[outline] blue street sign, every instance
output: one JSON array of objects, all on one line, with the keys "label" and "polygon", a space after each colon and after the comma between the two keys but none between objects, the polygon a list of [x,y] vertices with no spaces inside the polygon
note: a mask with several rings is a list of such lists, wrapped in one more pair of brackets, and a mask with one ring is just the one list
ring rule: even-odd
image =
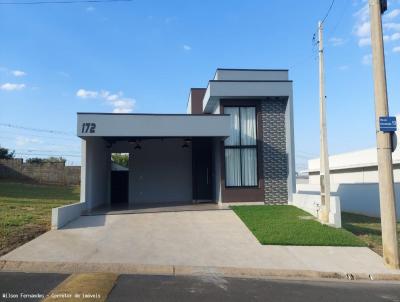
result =
[{"label": "blue street sign", "polygon": [[380,127],[380,131],[385,132],[393,132],[397,131],[397,127],[396,118],[395,116],[386,116],[384,117],[380,117],[379,119]]}]

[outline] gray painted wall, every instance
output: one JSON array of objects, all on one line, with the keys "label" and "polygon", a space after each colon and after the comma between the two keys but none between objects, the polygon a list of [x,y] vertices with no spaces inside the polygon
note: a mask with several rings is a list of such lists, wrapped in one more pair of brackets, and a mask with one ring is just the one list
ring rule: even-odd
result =
[{"label": "gray painted wall", "polygon": [[215,75],[214,80],[288,80],[288,70],[239,70],[229,69],[231,70],[218,69]]},{"label": "gray painted wall", "polygon": [[130,175],[130,188],[132,191],[132,198],[131,202],[136,203],[178,202],[192,202],[192,153],[191,148],[182,148],[183,139],[153,139],[147,140],[141,142],[142,149],[132,151],[130,159],[130,167],[132,172]]},{"label": "gray painted wall", "polygon": [[85,184],[86,188],[85,193],[88,210],[108,203],[109,199],[109,174],[110,168],[109,151],[105,147],[105,141],[101,138],[86,138],[86,156],[85,160],[86,164],[85,179]]},{"label": "gray painted wall", "polygon": [[[77,135],[80,137],[100,137],[113,136],[120,137],[124,136],[131,137],[212,137],[224,137],[229,136],[230,132],[229,116],[217,115],[163,115],[151,114],[147,115],[133,114],[98,114],[78,113],[77,128]],[[94,123],[96,126],[92,133],[85,128],[85,132],[82,132],[82,123]]]}]

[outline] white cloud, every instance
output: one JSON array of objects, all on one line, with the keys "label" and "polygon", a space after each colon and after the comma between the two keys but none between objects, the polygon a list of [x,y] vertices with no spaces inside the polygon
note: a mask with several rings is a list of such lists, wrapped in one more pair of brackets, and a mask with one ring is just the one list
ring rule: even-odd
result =
[{"label": "white cloud", "polygon": [[175,21],[176,18],[174,17],[168,17],[166,18],[165,19],[165,23],[168,24],[173,23],[171,22]]},{"label": "white cloud", "polygon": [[[368,38],[363,38],[359,39],[358,44],[361,47],[368,46],[366,45],[371,45],[371,40],[368,36]],[[397,34],[395,34],[391,36],[389,35],[384,35],[383,38],[384,42],[388,42],[393,41],[398,39],[395,35]]]},{"label": "white cloud", "polygon": [[364,22],[369,19],[369,8],[368,3],[364,3],[367,1],[363,1],[363,5],[362,8],[357,11],[354,15],[360,22]]},{"label": "white cloud", "polygon": [[191,46],[187,45],[183,45],[183,49],[186,51],[189,51],[193,48]]},{"label": "white cloud", "polygon": [[393,48],[393,52],[398,53],[400,53],[400,46],[395,47]]},{"label": "white cloud", "polygon": [[96,98],[98,96],[98,92],[96,91],[92,91],[83,89],[79,89],[76,93],[76,96],[84,99],[91,98]]},{"label": "white cloud", "polygon": [[358,44],[361,47],[366,46],[371,44],[371,40],[368,36],[368,38],[363,38],[359,39]]},{"label": "white cloud", "polygon": [[112,105],[114,106],[113,112],[116,113],[129,113],[133,111],[134,106],[136,102],[133,98],[128,98],[124,97],[122,92],[118,92],[117,94],[112,94],[108,91],[101,91],[100,96]]},{"label": "white cloud", "polygon": [[23,136],[17,136],[16,139],[16,146],[20,147],[22,146],[26,146],[28,144],[38,144],[42,142],[40,140],[36,138],[32,138]]},{"label": "white cloud", "polygon": [[0,85],[0,90],[11,91],[21,90],[27,86],[25,84],[9,83],[5,83]]},{"label": "white cloud", "polygon": [[393,30],[397,32],[400,32],[400,23],[383,23],[383,28],[387,30]]},{"label": "white cloud", "polygon": [[400,15],[400,9],[395,9],[391,11],[386,14],[385,14],[384,18],[389,19],[393,19]]},{"label": "white cloud", "polygon": [[370,36],[370,22],[366,21],[366,22],[361,23],[355,26],[355,32],[356,36],[361,37],[366,37]]},{"label": "white cloud", "polygon": [[369,17],[368,4],[363,4],[362,8],[357,11],[354,15],[356,19],[355,25],[354,25],[353,29],[353,33],[357,38],[359,47],[362,47],[370,44],[370,26]]},{"label": "white cloud", "polygon": [[109,104],[113,106],[113,113],[129,113],[133,111],[136,100],[132,98],[124,97],[123,92],[113,93],[106,90],[96,91],[92,91],[83,89],[79,89],[76,94],[76,96],[85,99],[93,98],[91,99],[100,99],[104,100]]},{"label": "white cloud", "polygon": [[371,65],[372,63],[372,54],[366,54],[368,55],[364,55],[362,59],[362,64],[365,65]]},{"label": "white cloud", "polygon": [[349,66],[347,65],[342,65],[338,67],[339,70],[344,71],[349,69]]},{"label": "white cloud", "polygon": [[395,41],[400,39],[400,33],[395,33],[391,35],[390,38],[391,41]]},{"label": "white cloud", "polygon": [[337,46],[341,46],[347,42],[344,39],[336,37],[332,37],[329,41],[330,41],[332,45],[336,47]]},{"label": "white cloud", "polygon": [[[357,5],[361,5],[361,8],[353,15],[356,19],[355,24],[353,28],[353,35],[357,38],[357,42],[359,47],[363,47],[371,45],[370,26],[369,5],[367,0],[360,1],[353,1]],[[400,40],[400,23],[391,21],[400,15],[400,9],[397,8],[384,15],[382,24],[383,28],[384,34],[383,38],[385,42],[390,42]],[[372,60],[372,54],[363,55],[362,62],[365,65],[370,65]],[[395,52],[396,47],[392,50]]]},{"label": "white cloud", "polygon": [[57,73],[58,75],[66,78],[70,78],[70,74],[66,72],[62,71],[58,71]]},{"label": "white cloud", "polygon": [[16,76],[14,77],[19,77],[26,76],[27,74],[26,72],[19,70],[15,70],[11,71],[12,75]]}]

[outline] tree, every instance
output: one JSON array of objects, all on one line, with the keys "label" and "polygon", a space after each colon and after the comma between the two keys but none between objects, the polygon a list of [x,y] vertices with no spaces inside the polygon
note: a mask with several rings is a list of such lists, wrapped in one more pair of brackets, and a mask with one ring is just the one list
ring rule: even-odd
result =
[{"label": "tree", "polygon": [[50,157],[46,159],[45,158],[45,162],[58,163],[65,163],[66,161],[67,160],[62,157]]},{"label": "tree", "polygon": [[33,164],[53,163],[65,163],[66,161],[67,160],[61,157],[50,157],[48,158],[29,158],[25,161],[28,163]]},{"label": "tree", "polygon": [[111,157],[112,161],[113,162],[124,167],[128,167],[129,161],[129,154],[123,153],[113,153]]},{"label": "tree", "polygon": [[16,151],[12,151],[10,152],[8,148],[4,148],[0,146],[0,159],[10,159],[14,158],[15,152]]}]

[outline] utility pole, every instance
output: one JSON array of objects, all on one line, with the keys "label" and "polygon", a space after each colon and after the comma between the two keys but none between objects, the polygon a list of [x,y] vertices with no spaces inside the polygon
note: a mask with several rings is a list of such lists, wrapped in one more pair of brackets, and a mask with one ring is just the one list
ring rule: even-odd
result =
[{"label": "utility pole", "polygon": [[396,214],[393,173],[391,142],[391,134],[380,131],[380,117],[385,117],[389,115],[387,93],[386,74],[385,67],[384,50],[381,15],[386,7],[386,2],[381,0],[369,0],[369,4],[371,28],[371,40],[373,59],[374,89],[375,107],[375,115],[378,163],[380,204],[381,218],[383,253],[383,258],[386,266],[395,269],[399,269],[399,258],[396,228]]},{"label": "utility pole", "polygon": [[325,84],[325,79],[323,38],[323,23],[320,21],[318,24],[318,34],[319,56],[319,79],[320,89],[319,93],[320,105],[320,193],[321,201],[320,220],[324,223],[329,223],[330,201],[330,182],[329,161],[327,139],[326,116],[326,107]]}]

